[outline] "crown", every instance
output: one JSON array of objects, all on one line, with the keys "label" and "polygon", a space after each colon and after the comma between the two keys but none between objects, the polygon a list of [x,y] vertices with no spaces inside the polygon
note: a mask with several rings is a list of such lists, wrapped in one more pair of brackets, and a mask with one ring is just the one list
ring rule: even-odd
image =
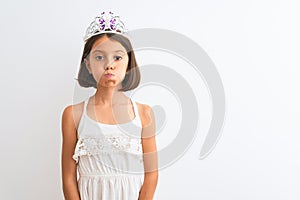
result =
[{"label": "crown", "polygon": [[120,20],[120,17],[115,15],[110,10],[108,13],[102,12],[100,16],[95,17],[94,22],[93,20],[87,29],[85,34],[83,38],[85,42],[86,41],[90,38],[90,37],[104,33],[112,33],[123,34],[127,31],[126,30],[124,23]]}]

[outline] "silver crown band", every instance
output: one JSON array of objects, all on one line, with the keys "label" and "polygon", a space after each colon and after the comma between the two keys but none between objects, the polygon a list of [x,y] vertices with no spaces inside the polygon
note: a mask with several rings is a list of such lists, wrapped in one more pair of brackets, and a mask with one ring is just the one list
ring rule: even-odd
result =
[{"label": "silver crown band", "polygon": [[105,12],[102,12],[100,16],[95,17],[94,21],[92,22],[91,23],[87,29],[85,34],[83,38],[85,40],[83,41],[87,41],[90,38],[95,35],[98,35],[104,33],[112,33],[123,34],[126,32],[126,28],[124,24],[120,19],[120,17],[115,15],[110,11],[110,12],[105,15]]}]

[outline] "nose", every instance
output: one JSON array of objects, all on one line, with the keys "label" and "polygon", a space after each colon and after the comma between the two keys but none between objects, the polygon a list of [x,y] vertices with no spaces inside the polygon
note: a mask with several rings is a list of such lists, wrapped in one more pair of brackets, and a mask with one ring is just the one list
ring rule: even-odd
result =
[{"label": "nose", "polygon": [[113,70],[115,68],[114,63],[115,62],[110,62],[106,65],[105,70],[109,70],[109,69]]}]

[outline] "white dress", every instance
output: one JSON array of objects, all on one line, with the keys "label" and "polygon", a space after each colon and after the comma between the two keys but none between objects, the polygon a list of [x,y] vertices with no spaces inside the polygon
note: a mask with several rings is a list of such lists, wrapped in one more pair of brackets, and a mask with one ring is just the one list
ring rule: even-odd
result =
[{"label": "white dress", "polygon": [[76,162],[77,166],[77,172],[79,176],[78,180],[78,187],[81,199],[82,200],[138,200],[140,190],[144,180],[144,172],[143,157],[141,141],[141,133],[142,127],[136,102],[131,99],[135,116],[133,120],[129,122],[121,124],[105,124],[95,121],[87,115],[86,108],[90,97],[84,101],[84,109],[78,126],[77,137],[78,139],[74,153],[73,158]]}]

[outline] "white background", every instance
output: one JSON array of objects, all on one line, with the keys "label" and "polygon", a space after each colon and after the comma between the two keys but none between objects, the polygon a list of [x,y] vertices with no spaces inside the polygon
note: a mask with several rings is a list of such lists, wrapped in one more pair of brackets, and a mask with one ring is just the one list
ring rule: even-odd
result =
[{"label": "white background", "polygon": [[[0,11],[1,43],[0,49],[1,53],[1,142],[0,189],[1,199],[50,199],[62,199],[60,156],[61,152],[61,113],[67,105],[75,103],[73,98],[80,58],[83,47],[82,36],[91,19],[104,10],[111,10],[121,15],[129,29],[147,28],[164,28],[182,33],[196,42],[206,51],[215,64],[224,84],[227,102],[225,123],[221,138],[213,152],[205,160],[197,160],[209,124],[210,110],[207,92],[201,79],[199,85],[192,85],[199,92],[198,98],[203,99],[200,106],[201,120],[201,130],[193,144],[183,157],[171,166],[160,171],[159,181],[155,198],[159,200],[171,199],[238,200],[295,200],[300,199],[299,125],[300,101],[299,88],[300,80],[299,59],[300,32],[299,23],[299,6],[297,1],[284,0],[255,0],[165,1],[70,1],[44,1],[31,0],[27,1],[1,1]],[[165,62],[167,57],[161,56],[153,62],[147,54],[140,52],[138,60],[141,64]],[[154,106],[153,95],[143,92],[147,95],[137,95],[136,99]],[[160,149],[168,142],[168,137],[162,135],[157,137]]]}]

